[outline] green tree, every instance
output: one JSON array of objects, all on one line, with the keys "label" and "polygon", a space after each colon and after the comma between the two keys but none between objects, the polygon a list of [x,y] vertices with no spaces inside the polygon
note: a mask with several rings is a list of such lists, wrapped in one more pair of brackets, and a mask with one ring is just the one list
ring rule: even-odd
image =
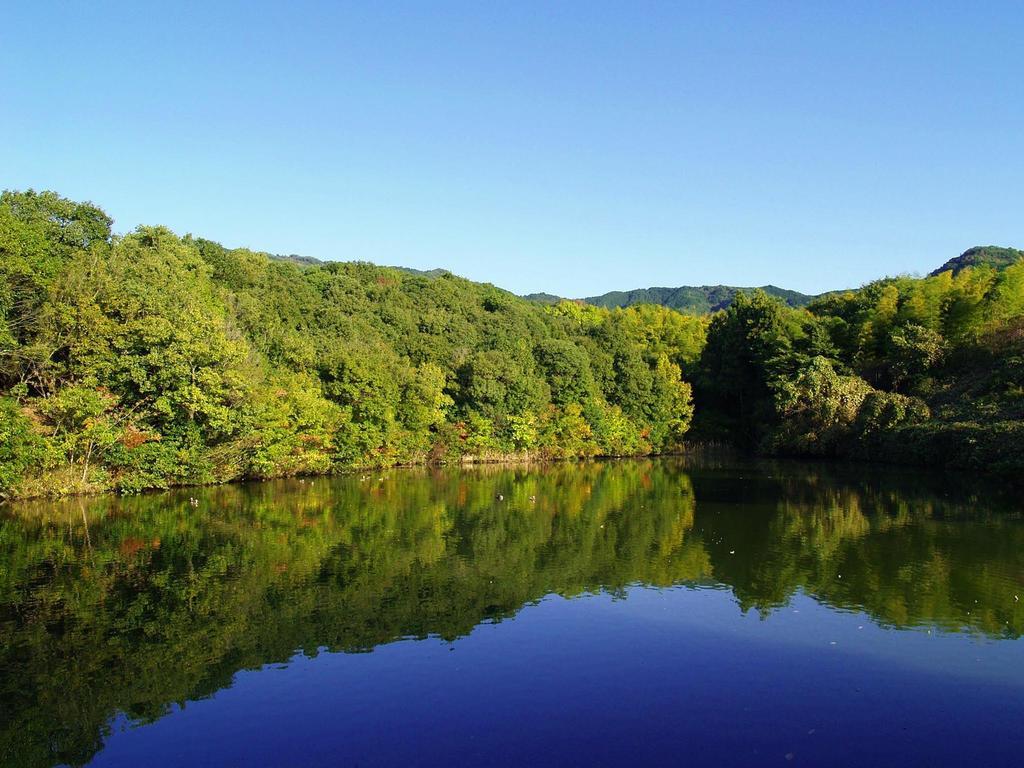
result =
[{"label": "green tree", "polygon": [[772,420],[773,406],[772,384],[783,372],[792,348],[784,317],[786,310],[780,302],[756,290],[751,296],[739,292],[729,308],[712,319],[708,330],[707,343],[700,359],[698,376],[697,406],[722,415],[726,426],[735,438],[750,445]]}]

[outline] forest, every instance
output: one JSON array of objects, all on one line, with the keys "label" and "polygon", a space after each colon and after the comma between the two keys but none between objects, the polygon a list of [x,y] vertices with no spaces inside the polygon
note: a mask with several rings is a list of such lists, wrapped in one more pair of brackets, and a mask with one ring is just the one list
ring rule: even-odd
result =
[{"label": "forest", "polygon": [[610,309],[572,301],[544,304],[443,272],[420,273],[357,262],[307,262],[234,248],[156,226],[114,236],[111,218],[99,207],[46,192],[24,191],[0,195],[0,498],[154,489],[425,463],[650,455],[680,452],[692,443],[725,443],[760,454],[835,457],[942,466],[1014,476],[1024,464],[1024,262],[1007,248],[990,261],[976,248],[970,260],[929,276],[885,278],[851,291],[824,295],[804,307],[791,307],[764,292],[737,293],[725,310],[695,316],[652,304]]}]

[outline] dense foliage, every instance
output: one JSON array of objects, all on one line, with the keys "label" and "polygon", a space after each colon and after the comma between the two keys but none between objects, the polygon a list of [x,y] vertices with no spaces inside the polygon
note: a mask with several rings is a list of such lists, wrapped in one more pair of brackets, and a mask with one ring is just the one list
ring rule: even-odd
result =
[{"label": "dense foliage", "polygon": [[123,237],[111,236],[111,220],[94,205],[74,203],[51,193],[5,193],[0,200],[0,495],[32,495],[110,489],[128,492],[186,484],[329,472],[339,469],[462,458],[490,459],[513,454],[551,458],[667,452],[680,447],[692,414],[690,389],[680,370],[695,361],[703,341],[704,321],[655,307],[613,312],[571,305],[546,309],[489,285],[471,283],[443,272],[419,273],[358,263],[312,263],[237,249],[147,226]]},{"label": "dense foliage", "polygon": [[706,435],[726,433],[764,452],[866,458],[1017,474],[1024,468],[1024,260],[999,268],[983,266],[946,271],[923,279],[904,277],[883,279],[854,292],[828,295],[800,310],[789,309],[763,294],[741,297],[712,319],[696,377],[698,432]]},{"label": "dense foliage", "polygon": [[0,196],[0,498],[113,489],[121,492],[432,461],[640,455],[680,449],[696,410],[695,437],[708,441],[729,441],[765,452],[867,458],[1012,472],[1024,469],[1024,264],[1011,249],[972,249],[948,270],[926,278],[886,278],[854,291],[823,295],[805,307],[793,307],[761,290],[704,295],[728,307],[700,317],[651,304],[609,309],[581,302],[538,303],[437,270],[430,272],[272,256],[151,227],[113,237],[110,218],[94,205],[31,191]]}]

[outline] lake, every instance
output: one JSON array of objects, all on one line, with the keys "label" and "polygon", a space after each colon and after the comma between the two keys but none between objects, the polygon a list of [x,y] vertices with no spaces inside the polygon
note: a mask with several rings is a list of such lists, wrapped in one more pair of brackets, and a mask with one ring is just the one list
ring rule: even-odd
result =
[{"label": "lake", "polygon": [[1007,766],[1024,764],[1024,517],[1015,496],[956,478],[863,467],[704,458],[376,472],[340,477],[184,490],[132,498],[103,497],[0,508],[0,764],[7,766],[674,765]]}]

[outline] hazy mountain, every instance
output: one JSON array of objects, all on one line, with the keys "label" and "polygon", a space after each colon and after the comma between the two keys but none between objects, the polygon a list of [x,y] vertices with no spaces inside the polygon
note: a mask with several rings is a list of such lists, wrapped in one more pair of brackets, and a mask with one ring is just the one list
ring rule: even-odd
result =
[{"label": "hazy mountain", "polygon": [[[757,288],[715,285],[704,286],[653,287],[611,292],[580,299],[586,303],[607,308],[626,307],[642,304],[660,305],[689,314],[705,314],[727,308],[739,291],[750,293]],[[994,246],[974,246],[932,272],[932,276],[951,270],[955,274],[968,267],[991,266],[1000,269],[1024,259],[1024,251],[1013,248]],[[806,306],[815,299],[826,294],[811,295],[766,284],[759,289],[795,308]],[[302,266],[316,266],[327,263],[319,259],[291,254],[271,256],[275,259],[292,262]],[[544,291],[525,295],[521,298],[541,304],[555,304],[564,298]],[[426,277],[436,277],[451,273],[444,269],[421,270],[405,267],[393,267],[405,273]]]},{"label": "hazy mountain", "polygon": [[563,300],[563,297],[543,292],[539,292],[522,296],[524,299],[538,303],[545,304],[555,304]]},{"label": "hazy mountain", "polygon": [[[587,303],[608,308],[632,306],[638,304],[658,304],[690,314],[702,314],[726,308],[731,303],[737,292],[742,291],[749,293],[757,289],[718,285],[712,286],[655,287],[625,291],[614,291],[598,296],[584,298]],[[765,293],[779,298],[792,307],[803,307],[816,297],[770,285],[760,287]]]},{"label": "hazy mountain", "polygon": [[[314,267],[332,263],[332,261],[327,261],[311,257],[292,254],[285,255],[279,254],[267,254],[271,259],[293,263],[301,267]],[[429,270],[422,270],[400,266],[389,267],[405,273],[423,277],[433,278],[448,274],[451,274],[448,270],[437,268]]]},{"label": "hazy mountain", "polygon": [[325,263],[322,260],[311,257],[294,254],[282,255],[284,254],[268,254],[271,259],[293,263],[301,267],[319,266]]}]

